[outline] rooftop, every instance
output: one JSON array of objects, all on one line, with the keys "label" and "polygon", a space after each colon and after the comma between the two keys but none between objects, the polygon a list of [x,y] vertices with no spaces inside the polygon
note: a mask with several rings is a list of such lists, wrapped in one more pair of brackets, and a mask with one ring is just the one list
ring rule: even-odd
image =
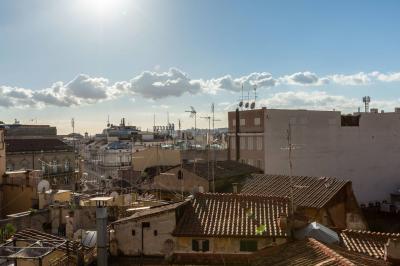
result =
[{"label": "rooftop", "polygon": [[[215,161],[215,179],[223,179],[227,177],[237,176],[242,175],[249,175],[253,173],[261,173],[262,171],[258,168],[251,166],[247,164],[240,163],[235,161],[228,160],[226,161]],[[207,161],[202,162],[190,163],[183,164],[183,168],[188,171],[193,172],[199,176],[204,177],[202,178],[208,179],[209,167]]]},{"label": "rooftop", "polygon": [[[350,181],[342,180],[329,177],[292,176],[293,190],[294,201],[296,205],[303,207],[321,208],[331,200],[346,184],[350,183]],[[241,193],[253,195],[259,195],[281,197],[286,197],[290,195],[290,180],[289,176],[279,175],[255,174],[247,180],[241,191]]]},{"label": "rooftop", "polygon": [[395,234],[391,233],[386,233],[366,231],[352,230],[345,230],[341,232],[340,237],[343,243],[347,250],[371,256],[377,258],[383,259],[384,255],[384,246],[388,241],[389,238],[400,239],[400,233]]},{"label": "rooftop", "polygon": [[269,197],[249,195],[231,194],[207,193],[199,193],[185,206],[182,218],[180,219],[176,228],[173,233],[176,236],[191,236],[244,237],[263,237],[267,236],[286,237],[286,232],[278,227],[278,219],[282,214],[287,215],[288,211],[288,198]]},{"label": "rooftop", "polygon": [[65,150],[72,151],[72,147],[69,146],[60,140],[55,138],[34,138],[30,139],[5,139],[6,145],[6,152],[20,152],[45,151],[43,152],[50,151],[63,151]]},{"label": "rooftop", "polygon": [[177,208],[187,203],[187,201],[183,201],[185,202],[181,202],[160,206],[152,208],[148,207],[136,208],[137,212],[130,216],[125,218],[120,219],[112,223],[113,224],[117,224],[126,222],[132,220],[146,217],[176,209]]},{"label": "rooftop", "polygon": [[266,265],[295,265],[300,266],[317,265],[342,266],[369,265],[373,266],[378,265],[390,265],[384,261],[359,254],[347,250],[337,245],[326,245],[312,238],[309,238],[304,240],[291,242],[278,246],[266,248],[254,254],[255,259],[253,265],[257,266]]}]

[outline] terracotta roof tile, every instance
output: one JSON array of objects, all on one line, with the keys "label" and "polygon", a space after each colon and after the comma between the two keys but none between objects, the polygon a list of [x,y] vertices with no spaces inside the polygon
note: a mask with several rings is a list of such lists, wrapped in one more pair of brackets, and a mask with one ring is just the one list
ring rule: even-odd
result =
[{"label": "terracotta roof tile", "polygon": [[[293,189],[295,204],[302,207],[322,208],[326,204],[350,181],[343,180],[327,177],[294,176],[292,177],[293,183]],[[290,195],[289,176],[279,175],[259,174],[255,174],[250,178],[248,179],[243,187],[241,192],[247,194],[282,197],[286,197]]]},{"label": "terracotta roof tile", "polygon": [[384,256],[384,246],[387,242],[389,238],[393,238],[398,239],[400,238],[400,233],[396,234],[376,232],[367,231],[349,230],[345,230],[341,232],[340,236],[344,246],[347,248],[345,249],[352,251],[368,255],[373,257],[382,259]]},{"label": "terracotta roof tile", "polygon": [[257,234],[257,227],[264,224],[266,227],[262,235],[281,237],[286,237],[286,232],[280,229],[278,225],[278,219],[280,215],[288,213],[288,199],[284,198],[237,194],[199,193],[195,197],[189,204],[185,206],[184,212],[174,232],[175,236],[213,236],[217,237],[222,236],[243,237],[241,236],[252,237],[260,237],[262,234]]},{"label": "terracotta roof tile", "polygon": [[282,245],[270,248],[266,248],[255,253],[253,265],[278,265],[276,266],[289,265],[305,266],[312,265],[334,265],[340,266],[369,265],[373,266],[378,265],[389,265],[384,261],[355,253],[336,245],[326,245],[314,239],[310,238],[305,240],[289,242]]}]

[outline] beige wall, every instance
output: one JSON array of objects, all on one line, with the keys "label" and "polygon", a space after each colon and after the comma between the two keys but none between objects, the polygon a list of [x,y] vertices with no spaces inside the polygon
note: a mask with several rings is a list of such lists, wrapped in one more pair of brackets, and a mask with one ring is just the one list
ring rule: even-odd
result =
[{"label": "beige wall", "polygon": [[169,150],[153,147],[134,153],[132,158],[133,168],[136,171],[143,171],[148,167],[160,165],[177,165],[181,163],[180,150]]},{"label": "beige wall", "polygon": [[[192,251],[192,239],[209,239],[209,251],[205,253],[240,253],[240,240],[247,240],[247,238],[236,238],[222,237],[218,238],[196,237],[177,237],[176,240],[177,244],[175,252],[193,253],[197,253],[197,251]],[[259,242],[257,247],[259,250],[272,245],[272,238],[263,238],[254,238]],[[276,238],[276,244],[278,245],[282,244],[286,242],[286,238]]]},{"label": "beige wall", "polygon": [[178,179],[178,171],[182,169],[178,166],[164,173],[154,177],[153,188],[164,190],[182,191],[182,188],[184,192],[192,193],[197,188],[197,192],[200,185],[205,193],[209,191],[209,181],[192,173],[182,168],[183,175],[183,179]]},{"label": "beige wall", "polygon": [[276,110],[268,109],[265,118],[265,173],[274,174],[288,174],[288,152],[281,148],[287,146],[286,132],[290,120],[292,129],[292,143],[300,145],[293,153],[293,175],[328,176],[352,180],[353,188],[359,203],[366,203],[370,201],[388,199],[391,192],[400,187],[400,164],[398,155],[400,151],[400,139],[398,135],[400,128],[400,113],[362,113],[358,127],[341,127],[341,112],[329,111]]},{"label": "beige wall", "polygon": [[[143,251],[145,255],[165,255],[167,251],[167,243],[171,241],[175,246],[175,241],[171,234],[175,227],[176,222],[175,219],[175,212],[173,209],[172,211],[164,212],[157,215],[153,215],[145,218],[127,221],[122,223],[114,224],[114,231],[115,229],[114,238],[115,240],[111,251],[113,255],[124,254],[122,255],[130,256],[139,255],[141,248],[141,228],[142,222],[150,222],[150,228],[144,228],[143,237],[144,249]],[[157,236],[154,235],[154,230],[157,230]],[[135,235],[132,235],[132,230],[135,230]]]}]

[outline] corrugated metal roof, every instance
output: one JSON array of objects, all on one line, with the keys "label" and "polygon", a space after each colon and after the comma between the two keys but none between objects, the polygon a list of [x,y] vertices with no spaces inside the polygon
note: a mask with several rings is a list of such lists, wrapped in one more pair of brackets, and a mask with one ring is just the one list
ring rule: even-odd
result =
[{"label": "corrugated metal roof", "polygon": [[[326,204],[347,184],[351,182],[350,181],[327,177],[294,176],[292,177],[293,187],[293,193],[295,205],[304,207],[321,208]],[[289,176],[281,175],[255,174],[247,180],[241,191],[243,194],[258,195],[282,197],[290,197],[290,180]]]},{"label": "corrugated metal roof", "polygon": [[[288,198],[269,197],[249,195],[231,194],[207,193],[198,193],[195,197],[185,208],[183,215],[178,224],[173,234],[177,236],[210,236],[221,237],[225,236],[240,237],[263,237],[267,236],[286,237],[286,232],[278,226],[278,219],[281,214],[288,215]],[[266,229],[261,232],[257,229],[264,225]]]}]

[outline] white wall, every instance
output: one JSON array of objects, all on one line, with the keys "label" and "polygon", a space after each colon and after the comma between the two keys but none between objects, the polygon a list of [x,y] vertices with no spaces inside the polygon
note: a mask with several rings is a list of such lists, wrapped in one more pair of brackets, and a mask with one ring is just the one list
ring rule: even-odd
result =
[{"label": "white wall", "polygon": [[288,151],[282,148],[287,146],[287,132],[289,121],[291,121],[292,129],[292,143],[299,144],[293,152],[293,175],[328,176],[351,180],[353,184],[353,188],[359,203],[366,203],[370,201],[388,199],[391,193],[400,186],[400,113],[361,113],[359,127],[342,127],[340,112],[330,111],[277,110],[272,109],[266,112],[265,121],[265,173],[276,174],[289,174],[288,157]]}]

